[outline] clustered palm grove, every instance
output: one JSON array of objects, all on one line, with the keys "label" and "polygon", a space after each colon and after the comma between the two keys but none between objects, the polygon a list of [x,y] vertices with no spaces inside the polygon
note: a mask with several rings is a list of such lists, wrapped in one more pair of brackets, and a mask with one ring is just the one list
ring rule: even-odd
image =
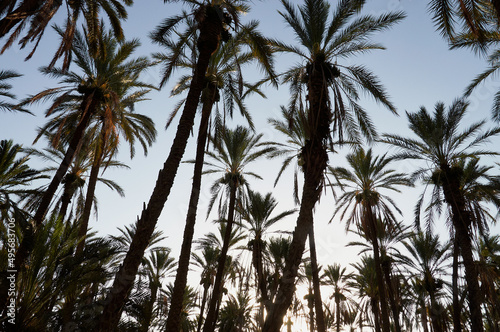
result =
[{"label": "clustered palm grove", "polygon": [[[452,48],[468,48],[488,57],[490,66],[471,83],[463,96],[447,106],[437,100],[434,108],[407,111],[408,136],[377,133],[369,114],[360,104],[362,94],[371,96],[392,114],[397,112],[381,82],[371,70],[350,59],[357,54],[383,49],[373,35],[396,26],[406,15],[399,11],[366,16],[362,11],[366,0],[281,0],[279,13],[295,38],[295,44],[266,37],[255,21],[244,22],[244,14],[259,4],[243,0],[183,0],[185,7],[160,23],[148,37],[161,51],[149,57],[135,57],[139,40],[126,40],[121,25],[133,0],[34,1],[30,0],[7,0],[0,3],[0,36],[5,53],[18,44],[35,46],[29,56],[37,57],[37,45],[50,23],[58,33],[60,43],[53,58],[40,72],[59,81],[58,85],[17,101],[11,90],[21,73],[5,68],[0,71],[0,112],[29,112],[34,103],[46,106],[46,122],[34,136],[48,143],[43,151],[21,146],[10,140],[0,140],[0,208],[1,212],[0,305],[2,331],[295,331],[306,326],[312,331],[500,331],[500,236],[490,233],[489,226],[497,220],[500,206],[500,176],[494,174],[499,151],[490,140],[500,133],[500,95],[495,96],[492,120],[471,121],[467,96],[499,68],[499,52],[493,48],[499,40],[500,8],[496,0],[432,0],[427,4],[437,29]],[[170,94],[183,97],[172,110],[167,127],[175,120],[178,124],[167,155],[151,194],[132,225],[120,228],[117,236],[99,236],[88,228],[93,209],[97,211],[96,188],[103,184],[123,195],[121,185],[103,176],[126,164],[117,160],[120,143],[126,141],[132,158],[138,142],[146,154],[158,134],[151,118],[135,111],[134,105],[147,99],[151,90],[160,89],[170,80],[179,80]],[[321,195],[333,200],[332,217],[358,236],[359,260],[345,267],[333,262],[319,265],[314,230],[314,212]],[[176,180],[192,183],[179,257],[173,257],[166,234],[156,229],[192,132],[197,139],[195,157],[192,178]],[[262,178],[250,166],[269,157],[283,161],[276,182],[292,167],[295,209],[283,211],[271,193],[260,193],[250,188],[253,180]],[[269,89],[288,86],[291,94],[279,117],[268,119],[280,141],[269,141],[256,127],[244,99],[251,95],[264,96],[263,86]],[[208,216],[217,215],[213,232],[195,239],[195,228],[204,174],[211,174]],[[415,205],[415,217],[404,221],[397,203],[402,190],[413,185],[423,189]],[[147,68],[160,65],[162,76],[159,87],[147,83],[142,78]],[[275,70],[275,56],[286,53],[296,60],[284,73]],[[248,66],[258,66],[262,75],[253,83],[243,78]],[[284,218],[296,220],[294,232],[275,232]],[[415,160],[414,172],[397,172],[397,162]],[[446,223],[450,234],[445,238],[433,232],[434,223]],[[228,125],[235,110],[240,112],[245,125]],[[371,146],[374,142],[392,152],[379,155]],[[41,159],[46,167],[35,170],[29,163]],[[62,26],[56,13],[68,14]],[[250,264],[243,264],[242,255],[250,256]],[[338,151],[347,151],[341,163]],[[165,1],[167,10],[176,1]],[[197,283],[188,285],[188,276]],[[174,75],[181,68],[186,74]]]}]

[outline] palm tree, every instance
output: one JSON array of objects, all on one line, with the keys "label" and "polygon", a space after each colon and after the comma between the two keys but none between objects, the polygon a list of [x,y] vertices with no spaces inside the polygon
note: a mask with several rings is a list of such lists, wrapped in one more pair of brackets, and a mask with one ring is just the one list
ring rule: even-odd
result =
[{"label": "palm tree", "polygon": [[[167,323],[167,329],[177,330],[182,303],[182,292],[186,287],[189,263],[198,203],[201,190],[201,179],[208,134],[214,106],[222,99],[225,113],[232,117],[235,106],[239,108],[240,112],[247,120],[249,124],[253,129],[253,122],[243,101],[251,93],[261,93],[257,87],[244,82],[241,70],[244,65],[256,60],[273,76],[271,64],[270,52],[267,45],[256,29],[258,23],[252,22],[251,24],[242,26],[237,34],[227,42],[219,46],[216,52],[212,55],[206,75],[206,82],[201,97],[201,115],[194,166],[193,182],[187,214],[182,247],[179,259],[179,265],[174,286],[172,302]],[[180,78],[179,82],[172,91],[172,95],[177,95],[188,89],[192,76],[186,76]],[[153,33],[156,42],[168,48],[171,54],[179,53],[179,45],[168,43],[162,38],[158,39],[158,35]],[[192,69],[196,66],[189,57],[180,61],[176,65]],[[168,63],[170,56],[162,54],[154,55],[159,61]],[[178,105],[170,117],[167,127],[183,103],[184,99]],[[217,108],[214,123],[221,123],[221,116]],[[192,54],[196,54],[196,49],[192,41],[189,46]],[[189,21],[190,28],[194,24],[191,19]],[[245,45],[249,46],[250,51],[245,49]],[[214,129],[218,131],[217,124]],[[242,90],[245,85],[246,91]]]},{"label": "palm tree", "polygon": [[371,312],[374,330],[377,332],[381,332],[380,321],[379,292],[374,260],[373,257],[362,255],[360,262],[351,264],[357,271],[351,281],[348,283],[351,288],[357,290],[358,296],[360,298],[358,306],[358,314],[359,312],[358,321],[360,329],[362,331],[364,322],[368,320]]},{"label": "palm tree", "polygon": [[352,273],[347,273],[345,267],[341,267],[340,264],[335,264],[327,266],[324,270],[322,279],[324,284],[333,287],[333,292],[331,296],[335,302],[335,313],[336,331],[340,332],[341,322],[341,312],[346,309],[346,301],[348,301],[348,293],[350,293],[349,282],[354,276]]},{"label": "palm tree", "polygon": [[415,270],[412,274],[415,285],[422,290],[429,296],[430,302],[430,306],[428,307],[424,298],[420,300],[424,306],[420,309],[430,313],[431,324],[434,332],[447,331],[446,323],[443,319],[443,309],[442,305],[438,303],[438,297],[442,288],[444,283],[442,278],[446,276],[446,266],[444,265],[450,256],[449,250],[451,246],[451,242],[444,245],[440,243],[438,235],[434,235],[428,232],[425,233],[419,232],[403,243],[410,255],[404,261],[407,266]]},{"label": "palm tree", "polygon": [[[145,203],[141,216],[137,222],[137,232],[122,266],[116,275],[113,285],[108,294],[108,300],[101,319],[101,331],[111,331],[119,321],[120,314],[128,294],[133,284],[133,280],[150,237],[154,230],[156,223],[170,192],[192,128],[201,93],[205,86],[206,72],[212,55],[218,48],[223,33],[231,22],[237,24],[239,20],[238,15],[246,10],[244,3],[236,2],[230,0],[213,3],[206,0],[202,2],[185,1],[193,7],[193,11],[199,32],[196,45],[198,51],[197,60],[189,90],[169,155],[158,175],[155,187],[147,205]],[[157,33],[167,40],[171,33],[175,32],[175,26],[186,18],[186,15],[179,15],[165,21],[159,29]],[[173,54],[173,60],[168,65],[164,75],[164,80],[169,79],[178,58]],[[181,44],[190,38],[180,38]]]},{"label": "palm tree", "polygon": [[[234,221],[236,204],[242,204],[245,194],[249,186],[245,176],[250,176],[261,180],[260,176],[252,172],[245,172],[244,169],[250,164],[271,151],[273,149],[269,147],[260,148],[259,144],[263,134],[255,135],[251,134],[250,130],[241,126],[237,126],[233,131],[227,127],[222,129],[220,141],[216,141],[212,139],[215,151],[213,152],[208,151],[207,155],[214,161],[205,163],[212,168],[204,172],[208,174],[222,173],[222,177],[218,178],[214,183],[211,188],[212,197],[209,204],[208,212],[209,214],[218,197],[220,197],[219,211],[219,215],[227,215],[227,222],[224,236],[223,245],[219,259],[219,264],[212,297],[204,326],[204,332],[213,331],[215,327],[217,313],[216,309],[222,290],[222,280],[230,237]],[[224,203],[224,195],[229,201]]]},{"label": "palm tree", "polygon": [[[64,56],[63,70],[68,70],[71,61],[72,51],[78,25],[79,18],[83,16],[88,35],[92,55],[97,55],[106,46],[99,37],[103,31],[100,22],[100,13],[106,14],[113,29],[114,36],[120,41],[124,38],[120,20],[127,19],[127,13],[123,4],[130,6],[134,0],[98,0],[96,1],[80,1],[76,2],[66,1],[67,16],[64,31],[61,35],[61,42],[49,66],[53,67],[58,59]],[[20,37],[24,27],[28,24],[29,28],[19,42],[22,48],[31,42],[35,42],[33,49],[26,59],[31,58],[37,47],[47,27],[59,8],[63,5],[63,1],[57,1],[43,0],[39,1],[31,0],[5,0],[0,6],[0,38],[5,37],[10,34],[0,52],[0,55]]]},{"label": "palm tree", "polygon": [[[377,231],[377,221],[379,217],[385,223],[392,225],[396,223],[396,219],[392,210],[394,209],[401,214],[394,201],[383,193],[384,189],[400,193],[399,186],[413,186],[405,174],[387,168],[391,160],[384,155],[380,157],[373,156],[371,148],[365,152],[364,148],[360,148],[346,157],[351,170],[342,167],[332,168],[331,172],[339,182],[338,186],[342,187],[343,193],[338,199],[334,216],[340,212],[341,219],[347,219],[346,228],[348,230],[353,222],[372,245],[377,281],[378,285],[383,326],[383,331],[388,332],[390,327],[386,296],[386,289],[380,256],[379,235]],[[397,320],[397,315],[393,318]]]},{"label": "palm tree", "polygon": [[[274,225],[285,217],[291,215],[296,210],[287,210],[271,218],[271,216],[278,203],[270,192],[264,196],[259,193],[249,190],[247,202],[243,205],[240,212],[242,220],[246,222],[242,225],[250,234],[250,239],[248,243],[248,247],[252,252],[252,265],[255,270],[256,278],[257,291],[260,295],[260,303],[269,311],[271,302],[269,298],[267,286],[267,273],[264,266],[264,254],[266,250],[266,242],[264,238],[270,227]],[[259,324],[263,324],[263,311],[261,307],[261,315]]]},{"label": "palm tree", "polygon": [[[460,187],[463,176],[463,170],[458,163],[466,157],[476,158],[485,155],[496,155],[497,153],[478,148],[479,146],[488,142],[490,138],[500,133],[500,127],[482,131],[486,121],[473,123],[463,130],[459,131],[459,127],[465,115],[468,105],[465,100],[455,100],[447,110],[443,103],[437,103],[432,115],[423,107],[415,113],[406,113],[412,132],[417,135],[416,139],[393,135],[384,135],[384,141],[399,148],[401,152],[395,156],[400,159],[412,159],[426,161],[428,166],[417,169],[412,176],[416,178],[422,178],[435,185],[434,201],[444,198],[451,212],[451,218],[454,230],[454,235],[459,245],[465,269],[465,276],[468,289],[469,308],[471,315],[471,329],[475,332],[483,332],[480,293],[477,270],[475,266],[472,249],[472,237],[470,232],[473,221],[473,212],[468,208],[466,199]],[[419,209],[417,209],[417,218],[419,218]]]},{"label": "palm tree", "polygon": [[192,254],[193,263],[202,269],[201,276],[200,284],[203,288],[203,293],[200,306],[200,312],[196,331],[200,332],[201,330],[205,308],[208,298],[210,288],[214,283],[217,270],[217,266],[218,258],[220,253],[220,249],[211,245],[207,243],[207,244],[200,246],[201,254],[194,252]]},{"label": "palm tree", "polygon": [[[274,41],[276,51],[293,53],[301,58],[300,64],[292,68],[283,75],[285,82],[290,82],[293,93],[292,106],[299,110],[303,87],[307,90],[307,131],[309,136],[301,152],[302,166],[304,173],[304,184],[300,209],[286,270],[280,286],[278,297],[271,311],[267,317],[263,331],[268,332],[277,332],[281,327],[285,313],[291,302],[294,289],[294,282],[305,245],[305,241],[313,226],[313,216],[312,212],[321,191],[323,176],[328,161],[327,144],[331,137],[332,130],[342,140],[345,132],[350,140],[356,140],[362,134],[369,138],[375,137],[375,131],[366,113],[357,103],[359,99],[358,88],[365,91],[391,110],[395,111],[385,92],[375,76],[363,66],[342,66],[333,63],[337,59],[364,52],[370,49],[380,49],[380,45],[372,43],[368,40],[371,33],[387,29],[405,16],[401,13],[387,14],[379,17],[363,16],[347,24],[350,19],[359,12],[365,2],[361,0],[348,0],[340,2],[330,22],[328,22],[330,7],[325,0],[306,0],[297,12],[290,2],[282,0],[285,11],[281,13],[298,38],[301,48]],[[333,93],[333,101],[330,103],[330,88]]]},{"label": "palm tree", "polygon": [[[22,104],[27,104],[52,98],[56,98],[46,113],[47,116],[56,115],[40,130],[39,137],[46,131],[56,133],[52,143],[55,148],[58,144],[60,138],[68,128],[65,121],[58,121],[63,117],[68,116],[73,124],[66,154],[43,196],[33,218],[35,231],[41,224],[56,191],[77,152],[83,143],[84,134],[94,116],[98,115],[100,111],[110,111],[119,105],[124,96],[123,92],[138,89],[143,89],[132,93],[133,99],[140,100],[142,96],[149,91],[150,86],[137,80],[139,74],[148,66],[149,62],[144,58],[130,60],[130,47],[138,42],[124,43],[116,50],[116,43],[113,48],[108,48],[109,53],[100,53],[96,58],[91,55],[89,41],[84,39],[81,34],[76,33],[73,48],[76,57],[75,64],[84,71],[82,75],[72,72],[66,72],[60,69],[41,68],[43,73],[54,77],[61,78],[66,85],[56,88],[45,90],[25,100]],[[17,264],[21,265],[31,250],[30,245],[33,231],[28,229],[16,255]],[[104,39],[110,41],[112,37],[101,36]]]}]

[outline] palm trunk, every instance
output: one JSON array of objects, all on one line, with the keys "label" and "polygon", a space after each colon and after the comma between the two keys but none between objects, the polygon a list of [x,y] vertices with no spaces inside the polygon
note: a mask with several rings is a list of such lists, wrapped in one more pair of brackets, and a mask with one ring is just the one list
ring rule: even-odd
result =
[{"label": "palm trunk", "polygon": [[328,162],[328,157],[324,144],[329,136],[330,110],[328,106],[328,91],[323,78],[323,73],[317,70],[311,70],[309,84],[308,82],[309,102],[308,125],[310,129],[311,136],[302,149],[302,153],[304,176],[302,199],[296,226],[293,235],[285,267],[274,304],[267,316],[262,332],[279,332],[286,312],[291,303],[295,289],[295,281],[298,269],[301,262],[306,240],[313,223],[313,210],[321,191],[323,174]]},{"label": "palm trunk", "polygon": [[[336,312],[336,332],[340,332],[340,295],[337,289],[335,294]],[[362,318],[359,319],[362,320]]]},{"label": "palm trunk", "polygon": [[174,286],[171,298],[171,304],[168,315],[165,329],[168,331],[178,331],[181,323],[181,317],[184,295],[186,287],[191,253],[191,248],[194,235],[194,229],[196,221],[196,216],[201,187],[202,172],[205,153],[205,147],[207,140],[208,125],[211,112],[215,99],[216,92],[215,87],[209,85],[210,90],[209,94],[210,100],[203,103],[202,114],[199,129],[196,154],[194,167],[194,171],[191,194],[189,202],[183,239]]},{"label": "palm trunk", "polygon": [[93,204],[95,193],[96,186],[106,144],[106,135],[104,129],[102,129],[101,136],[101,146],[96,146],[95,160],[93,162],[89,179],[85,201],[83,212],[79,222],[79,226],[78,237],[80,239],[77,246],[75,255],[78,255],[82,253],[85,245],[86,240],[85,238],[87,234],[89,221]]},{"label": "palm trunk", "polygon": [[316,314],[316,328],[318,332],[326,332],[326,326],[324,316],[323,306],[320,287],[319,270],[317,262],[317,258],[315,242],[314,231],[314,225],[311,225],[309,233],[309,243],[311,263],[312,274],[314,294],[314,303]]},{"label": "palm trunk", "polygon": [[236,180],[232,180],[231,182],[228,214],[226,227],[223,242],[223,246],[218,261],[218,265],[211,299],[209,304],[208,311],[203,330],[203,332],[214,332],[217,320],[218,310],[221,301],[222,295],[224,274],[226,266],[227,253],[229,248],[229,243],[231,238],[232,228],[234,220],[234,213],[236,202]]},{"label": "palm trunk", "polygon": [[461,193],[459,176],[455,170],[446,165],[441,165],[441,168],[444,172],[444,178],[442,186],[445,199],[452,211],[452,220],[455,231],[455,237],[458,243],[463,258],[463,262],[465,269],[465,279],[467,284],[471,325],[471,332],[484,332],[481,308],[481,297],[478,280],[478,272],[474,260],[472,250],[472,235],[468,232],[471,225],[471,217],[466,208],[465,199]]},{"label": "palm trunk", "polygon": [[374,298],[372,300],[372,310],[374,317],[374,324],[375,332],[381,332],[380,319],[379,300],[380,299]]},{"label": "palm trunk", "polygon": [[156,301],[158,289],[157,285],[153,284],[152,286],[151,284],[151,291],[150,298],[146,305],[147,306],[145,310],[144,321],[146,324],[141,326],[141,327],[138,332],[148,332],[150,328],[152,322],[153,316],[154,305]]},{"label": "palm trunk", "polygon": [[199,332],[201,331],[203,320],[203,316],[206,303],[208,294],[209,285],[204,285],[204,289],[201,306],[200,307],[200,313],[196,331]]},{"label": "palm trunk", "polygon": [[434,292],[430,292],[431,309],[430,311],[432,328],[433,332],[443,332],[444,330],[443,326],[441,324],[441,320],[439,316],[439,311],[438,313],[439,308],[436,300]]},{"label": "palm trunk", "polygon": [[258,324],[261,329],[264,322],[264,307],[268,310],[270,309],[270,303],[269,298],[267,292],[267,281],[265,280],[263,264],[262,258],[263,244],[262,240],[260,236],[257,236],[254,240],[252,255],[252,263],[254,268],[256,272],[257,286],[257,293],[260,294],[260,310],[258,316]]},{"label": "palm trunk", "polygon": [[458,276],[459,254],[460,254],[459,250],[459,246],[455,236],[453,244],[453,262],[452,281],[453,313],[453,332],[461,332],[461,309],[458,291]]},{"label": "palm trunk", "polygon": [[365,211],[369,229],[368,238],[371,240],[373,248],[374,260],[376,275],[380,304],[382,325],[382,332],[390,332],[390,327],[389,314],[386,297],[386,292],[381,264],[380,254],[378,242],[378,238],[377,234],[375,217],[373,214],[371,206],[365,206]]},{"label": "palm trunk", "polygon": [[386,282],[389,299],[393,316],[394,321],[394,325],[396,332],[401,332],[401,329],[399,321],[399,306],[396,300],[396,298],[392,280],[391,275],[391,265],[388,257],[385,254],[382,260],[382,266]]},{"label": "palm trunk", "polygon": [[75,192],[75,189],[73,188],[71,183],[69,183],[64,185],[64,189],[63,193],[61,197],[61,203],[59,211],[59,218],[64,219],[72,199]]},{"label": "palm trunk", "polygon": [[427,312],[427,308],[425,302],[426,301],[422,298],[420,301],[421,311],[421,322],[423,327],[423,331],[425,332],[428,332],[428,323]]},{"label": "palm trunk", "polygon": [[217,49],[223,25],[217,13],[213,9],[208,11],[200,27],[200,34],[198,41],[199,57],[194,71],[193,78],[183,111],[169,155],[158,175],[156,184],[147,206],[144,206],[141,216],[138,220],[135,234],[123,263],[116,275],[112,288],[107,295],[105,307],[101,316],[98,331],[103,332],[112,331],[118,324],[124,304],[132,287],[138,268],[156,225],[159,216],[168,197],[174,181],[176,173],[185,150],[190,133],[193,126],[198,104],[210,58]]}]

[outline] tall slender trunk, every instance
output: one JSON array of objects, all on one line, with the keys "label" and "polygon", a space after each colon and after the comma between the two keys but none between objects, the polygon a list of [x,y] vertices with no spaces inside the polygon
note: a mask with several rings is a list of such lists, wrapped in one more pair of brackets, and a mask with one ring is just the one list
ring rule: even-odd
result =
[{"label": "tall slender trunk", "polygon": [[267,288],[267,282],[265,278],[264,272],[262,255],[263,247],[263,243],[260,235],[254,239],[252,254],[252,264],[256,272],[257,286],[257,293],[260,294],[260,309],[258,315],[257,321],[259,328],[262,328],[264,321],[264,308],[269,310],[271,304],[269,300]]},{"label": "tall slender trunk", "polygon": [[372,301],[372,310],[374,317],[374,324],[375,332],[381,332],[380,319],[379,299],[375,298],[373,298]]},{"label": "tall slender trunk", "polygon": [[427,309],[424,298],[422,298],[420,299],[421,315],[421,323],[423,327],[423,331],[426,332],[428,332],[428,324]]},{"label": "tall slender trunk", "polygon": [[435,297],[435,293],[430,291],[429,296],[430,294],[431,308],[430,306],[431,323],[433,332],[443,332],[444,328],[441,323],[441,318],[439,314],[439,307]]},{"label": "tall slender trunk", "polygon": [[116,275],[112,288],[108,293],[98,329],[101,332],[110,332],[117,326],[124,305],[134,281],[140,263],[155,227],[159,216],[169,195],[193,125],[200,96],[204,84],[206,71],[208,67],[211,56],[217,49],[223,27],[221,19],[213,8],[207,11],[206,17],[201,24],[198,42],[199,55],[182,115],[179,121],[176,134],[168,157],[159,173],[153,192],[147,205],[143,209],[141,216],[138,220],[135,234],[123,263]]},{"label": "tall slender trunk", "polygon": [[455,235],[463,258],[463,262],[465,270],[465,278],[467,285],[471,325],[471,332],[484,332],[481,308],[481,297],[478,279],[478,272],[473,257],[472,240],[472,236],[470,232],[471,222],[471,217],[466,208],[465,199],[462,194],[460,188],[460,179],[456,169],[452,169],[447,165],[441,165],[444,175],[442,186],[445,199],[452,212],[452,220],[455,231]]},{"label": "tall slender trunk", "polygon": [[326,327],[324,315],[323,306],[320,287],[319,272],[315,242],[314,229],[314,224],[312,224],[309,233],[309,243],[311,263],[312,274],[314,294],[314,305],[316,313],[316,328],[318,332],[326,332]]},{"label": "tall slender trunk", "polygon": [[147,324],[141,325],[141,326],[138,332],[148,332],[150,328],[153,318],[153,313],[154,307],[156,300],[158,291],[158,287],[153,281],[153,283],[150,288],[151,288],[151,292],[149,301],[146,304],[146,306],[144,316],[144,322]]},{"label": "tall slender trunk", "polygon": [[328,106],[328,91],[324,79],[324,73],[312,66],[310,73],[310,79],[308,83],[309,102],[308,123],[310,134],[310,139],[306,141],[301,153],[303,161],[304,180],[301,204],[285,267],[276,298],[271,309],[266,318],[262,332],[279,332],[286,312],[291,303],[295,289],[295,281],[298,269],[301,262],[306,240],[313,223],[313,208],[318,200],[322,185],[323,173],[326,168],[328,160],[325,144],[329,136],[329,127],[331,116],[331,112]]},{"label": "tall slender trunk", "polygon": [[[340,332],[340,318],[341,320],[340,313],[340,295],[338,289],[336,289],[335,297],[336,311],[336,332]],[[361,318],[360,316],[360,320],[362,320]]]},{"label": "tall slender trunk", "polygon": [[202,115],[199,127],[192,186],[188,208],[184,233],[175,281],[171,298],[171,303],[165,327],[166,331],[178,331],[181,323],[181,317],[184,295],[186,287],[193,238],[198,204],[201,188],[202,173],[207,139],[208,125],[212,108],[215,101],[216,88],[209,84],[210,91],[208,93],[210,100],[204,102],[202,109]]},{"label": "tall slender trunk", "polygon": [[200,332],[202,327],[203,321],[203,316],[206,303],[208,294],[209,285],[204,285],[204,290],[202,298],[202,302],[201,302],[199,318],[197,326],[197,332]]},{"label": "tall slender trunk", "polygon": [[453,311],[453,332],[461,332],[462,328],[461,327],[461,307],[459,297],[458,280],[458,276],[459,258],[460,252],[456,237],[455,237],[453,241],[453,249],[452,286],[452,291],[453,305],[452,303]]},{"label": "tall slender trunk", "polygon": [[63,193],[61,197],[61,203],[60,208],[58,213],[60,217],[63,221],[65,217],[70,204],[76,190],[75,189],[71,183],[66,184],[65,182]]},{"label": "tall slender trunk", "polygon": [[368,225],[369,229],[368,237],[372,243],[373,248],[374,260],[376,275],[380,304],[382,325],[382,332],[390,332],[390,326],[388,306],[387,307],[386,291],[381,263],[380,255],[380,251],[378,243],[378,239],[376,227],[376,220],[371,207],[368,203],[365,207],[365,211]]},{"label": "tall slender trunk", "polygon": [[386,254],[382,259],[382,266],[386,282],[388,295],[391,308],[393,316],[394,325],[396,332],[401,332],[401,327],[399,321],[399,306],[396,300],[396,296],[393,284],[393,281],[391,277],[391,264]]},{"label": "tall slender trunk", "polygon": [[96,148],[95,159],[93,162],[89,179],[83,212],[79,222],[78,238],[80,239],[76,249],[76,255],[82,254],[85,244],[86,240],[85,238],[87,234],[88,230],[88,226],[93,204],[95,193],[99,172],[103,158],[104,154],[104,150],[106,146],[107,140],[107,136],[105,132],[104,128],[102,128],[101,135],[101,145],[97,144]]},{"label": "tall slender trunk", "polygon": [[315,330],[314,310],[314,296],[312,286],[310,283],[309,287],[309,291],[307,299],[308,300],[309,316],[309,330],[310,332],[314,332]]},{"label": "tall slender trunk", "polygon": [[208,311],[203,330],[203,332],[213,332],[216,326],[218,311],[222,297],[223,283],[224,275],[226,267],[227,254],[229,247],[229,243],[231,238],[232,228],[234,221],[234,214],[236,202],[236,190],[237,188],[236,179],[230,181],[231,182],[228,214],[222,249],[218,261],[218,265],[211,299],[209,304]]}]

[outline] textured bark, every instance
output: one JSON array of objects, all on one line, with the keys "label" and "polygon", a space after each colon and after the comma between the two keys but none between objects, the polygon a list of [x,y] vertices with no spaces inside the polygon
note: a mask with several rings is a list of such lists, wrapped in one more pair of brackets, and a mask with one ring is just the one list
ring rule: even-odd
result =
[{"label": "textured bark", "polygon": [[89,221],[92,209],[99,171],[101,166],[106,140],[104,131],[101,136],[102,136],[102,146],[96,149],[95,159],[92,166],[88,184],[84,207],[82,215],[79,221],[79,225],[78,236],[81,240],[78,244],[76,250],[76,255],[82,254],[85,244],[86,240],[84,238],[87,234]]},{"label": "textured bark", "polygon": [[455,236],[453,244],[453,250],[452,285],[452,291],[453,305],[452,303],[453,311],[453,332],[462,332],[461,323],[461,308],[458,291],[458,267],[459,263],[458,261],[460,253],[459,246]]},{"label": "textured bark", "polygon": [[399,313],[400,311],[398,303],[396,300],[396,295],[394,290],[393,283],[391,276],[391,265],[388,257],[386,256],[382,258],[382,266],[387,287],[387,290],[393,316],[394,321],[394,325],[396,332],[401,332],[401,329],[399,321]]},{"label": "textured bark", "polygon": [[218,265],[211,299],[209,304],[208,311],[203,330],[203,332],[213,332],[216,326],[218,311],[222,296],[223,286],[223,282],[226,265],[227,254],[229,247],[234,219],[234,213],[236,202],[236,184],[234,180],[231,184],[227,222],[221,252],[218,261]]},{"label": "textured bark", "polygon": [[376,220],[371,207],[369,205],[365,207],[365,216],[367,219],[369,230],[368,236],[372,244],[373,248],[374,260],[376,275],[378,289],[378,293],[380,302],[380,306],[382,325],[382,332],[390,332],[390,326],[388,306],[387,307],[386,291],[381,263],[380,255],[380,251],[378,243],[378,239],[375,221]]},{"label": "textured bark", "polygon": [[197,210],[201,187],[202,174],[205,152],[205,146],[207,141],[208,125],[211,112],[215,100],[216,88],[209,86],[210,90],[208,93],[211,99],[204,102],[202,110],[202,115],[199,127],[192,186],[188,208],[180,256],[179,255],[178,267],[171,299],[171,303],[165,327],[166,331],[178,331],[180,328],[184,294],[186,288],[191,254],[192,241],[193,241]]},{"label": "textured bark", "polygon": [[319,275],[319,270],[317,262],[317,258],[315,242],[314,231],[314,226],[312,223],[309,233],[309,244],[311,260],[312,277],[313,281],[314,299],[314,304],[316,315],[316,328],[318,332],[326,332],[326,326],[324,317],[323,304],[321,295]]},{"label": "textured bark", "polygon": [[204,290],[200,307],[200,311],[199,318],[197,326],[197,332],[200,332],[203,324],[203,316],[207,299],[208,293],[209,285],[204,285]]},{"label": "textured bark", "polygon": [[202,21],[198,43],[199,55],[182,115],[179,121],[175,138],[168,157],[159,173],[153,192],[147,205],[143,209],[141,216],[138,220],[135,234],[123,263],[116,275],[111,289],[107,295],[105,307],[101,316],[98,331],[102,332],[113,331],[119,322],[123,307],[133,284],[137,271],[158,219],[171,190],[177,171],[186,147],[194,121],[210,58],[217,49],[223,27],[218,14],[214,13]]},{"label": "textured bark", "polygon": [[445,199],[452,212],[452,220],[455,231],[455,237],[458,242],[463,259],[463,263],[465,268],[465,279],[467,284],[469,305],[471,324],[471,332],[484,332],[481,308],[481,297],[478,279],[478,272],[473,258],[472,241],[470,232],[471,222],[471,217],[466,208],[465,199],[462,194],[460,188],[460,174],[457,169],[451,168],[447,165],[440,165],[443,172],[442,186]]}]

